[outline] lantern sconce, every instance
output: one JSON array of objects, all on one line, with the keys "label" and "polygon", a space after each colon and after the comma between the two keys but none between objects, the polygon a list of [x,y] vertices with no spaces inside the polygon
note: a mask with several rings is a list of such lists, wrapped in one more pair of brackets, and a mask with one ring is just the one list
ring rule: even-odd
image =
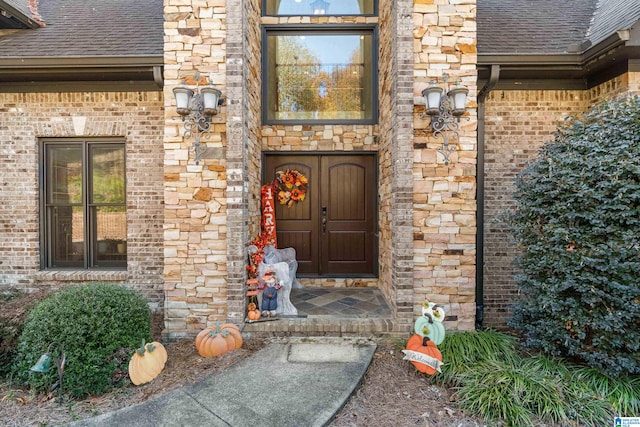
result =
[{"label": "lantern sconce", "polygon": [[[436,150],[444,156],[444,162],[447,166],[450,161],[449,154],[455,150],[455,146],[449,144],[449,140],[450,136],[456,139],[459,139],[459,125],[460,117],[466,112],[466,100],[468,92],[467,88],[456,85],[451,88],[447,91],[445,97],[443,94],[446,88],[436,85],[433,79],[429,86],[422,91],[425,102],[425,113],[423,117],[429,116],[434,137],[442,137],[444,143]],[[443,74],[443,81],[446,87],[448,78],[448,74]]]},{"label": "lantern sconce", "polygon": [[222,104],[222,93],[211,84],[212,76],[209,74],[209,85],[199,88],[200,73],[196,72],[195,76],[196,84],[195,90],[186,86],[183,80],[183,85],[174,88],[173,91],[176,101],[176,110],[181,117],[184,124],[184,137],[187,138],[195,137],[194,144],[192,149],[195,154],[195,163],[199,165],[200,157],[206,150],[206,147],[202,146],[199,138],[208,139],[210,135],[211,121],[212,117],[218,114],[218,106]]}]

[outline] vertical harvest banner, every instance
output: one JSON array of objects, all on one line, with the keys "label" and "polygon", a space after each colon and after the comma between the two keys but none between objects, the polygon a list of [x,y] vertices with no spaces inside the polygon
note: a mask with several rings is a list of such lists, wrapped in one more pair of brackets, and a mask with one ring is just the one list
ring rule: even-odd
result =
[{"label": "vertical harvest banner", "polygon": [[274,193],[273,186],[270,184],[261,186],[262,217],[261,225],[263,240],[266,245],[272,245],[277,248],[276,233],[276,226],[274,198]]}]

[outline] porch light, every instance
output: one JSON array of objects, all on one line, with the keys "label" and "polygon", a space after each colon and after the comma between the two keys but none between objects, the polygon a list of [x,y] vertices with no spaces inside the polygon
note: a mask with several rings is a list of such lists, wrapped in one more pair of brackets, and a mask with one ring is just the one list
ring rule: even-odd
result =
[{"label": "porch light", "polygon": [[313,11],[314,16],[315,15],[323,15],[327,13],[329,7],[329,3],[327,1],[321,0],[314,0],[310,5]]},{"label": "porch light", "polygon": [[[443,145],[437,149],[444,157],[445,166],[449,164],[450,158],[449,156],[450,152],[455,151],[455,147],[449,145],[449,140],[450,136],[457,139],[459,136],[458,132],[460,117],[466,112],[466,100],[468,92],[467,88],[459,86],[455,86],[449,89],[444,97],[445,88],[439,86],[432,80],[429,86],[422,91],[425,102],[425,115],[430,117],[430,122],[434,136],[443,138]],[[444,73],[443,80],[445,87],[449,76]]]},{"label": "porch light", "polygon": [[[221,103],[221,92],[212,85],[210,75],[209,80],[209,85],[199,89],[197,85],[194,90],[184,85],[174,88],[173,91],[176,101],[176,108],[177,112],[181,117],[185,127],[184,136],[186,138],[195,137],[193,149],[195,155],[195,163],[199,165],[200,157],[206,148],[200,145],[200,137],[206,139],[210,137],[211,118],[218,113],[218,107]],[[195,78],[197,83],[199,81],[200,73],[196,73]]]}]

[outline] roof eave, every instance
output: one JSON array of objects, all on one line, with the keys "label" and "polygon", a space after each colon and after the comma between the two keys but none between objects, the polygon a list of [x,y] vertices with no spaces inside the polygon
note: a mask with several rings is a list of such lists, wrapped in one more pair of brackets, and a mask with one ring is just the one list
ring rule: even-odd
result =
[{"label": "roof eave", "polygon": [[612,72],[623,73],[625,68],[620,65],[640,54],[640,49],[636,46],[629,44],[629,31],[622,30],[614,33],[592,46],[583,46],[583,51],[576,53],[491,53],[485,54],[478,52],[478,68],[481,74],[487,74],[492,65],[499,65],[501,71],[500,88],[520,89],[525,87],[539,89],[585,89],[601,81],[601,74],[613,77]]},{"label": "roof eave", "polygon": [[5,1],[0,0],[0,8],[7,11],[10,15],[26,27],[26,28],[33,29],[41,27],[42,25],[41,23],[29,16],[27,16],[21,11],[15,8],[10,4]]},{"label": "roof eave", "polygon": [[0,66],[0,70],[6,68],[15,69],[26,68],[24,69],[43,68],[74,68],[93,67],[97,66],[106,67],[139,66],[148,66],[163,65],[163,56],[159,55],[139,55],[137,56],[78,56],[56,57],[1,57],[2,61]]},{"label": "roof eave", "polygon": [[44,58],[40,57],[10,58],[5,58],[0,65],[0,93],[15,92],[47,92],[108,91],[137,91],[162,90],[164,84],[162,75],[163,61],[161,56],[150,55],[148,56],[88,57]]}]

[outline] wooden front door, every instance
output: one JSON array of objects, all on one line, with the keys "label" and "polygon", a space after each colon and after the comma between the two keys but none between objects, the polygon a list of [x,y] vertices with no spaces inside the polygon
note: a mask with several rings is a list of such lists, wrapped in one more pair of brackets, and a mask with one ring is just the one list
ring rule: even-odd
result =
[{"label": "wooden front door", "polygon": [[288,207],[276,203],[276,223],[278,248],[295,247],[299,274],[303,276],[355,276],[364,277],[377,275],[376,192],[376,155],[274,155],[265,155],[263,182],[273,182],[276,171],[294,169],[308,177],[308,187],[305,200]]}]

